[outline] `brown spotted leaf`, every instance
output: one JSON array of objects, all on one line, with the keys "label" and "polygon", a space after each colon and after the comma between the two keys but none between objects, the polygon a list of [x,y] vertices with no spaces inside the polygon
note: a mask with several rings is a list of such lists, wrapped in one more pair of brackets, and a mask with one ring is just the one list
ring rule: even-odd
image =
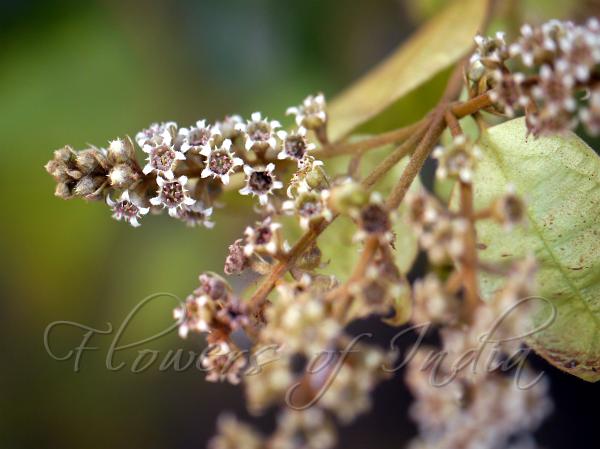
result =
[{"label": "brown spotted leaf", "polygon": [[[540,296],[550,301],[557,313],[555,321],[547,328],[531,337],[528,342],[537,352],[555,366],[588,381],[600,380],[600,158],[576,134],[535,139],[526,135],[524,119],[516,119],[489,129],[482,137],[483,158],[477,168],[474,179],[476,206],[482,209],[505,191],[511,183],[526,202],[527,225],[508,231],[488,221],[478,224],[478,240],[487,247],[479,253],[483,261],[504,262],[534,253],[540,265],[537,280]],[[484,276],[481,280],[482,293],[487,297],[502,284],[500,279]],[[534,318],[537,323],[546,322],[551,307],[547,307]]]}]

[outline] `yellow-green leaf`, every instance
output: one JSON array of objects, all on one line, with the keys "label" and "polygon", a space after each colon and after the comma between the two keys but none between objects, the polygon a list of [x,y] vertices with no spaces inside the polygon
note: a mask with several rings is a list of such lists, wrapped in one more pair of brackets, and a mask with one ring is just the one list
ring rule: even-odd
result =
[{"label": "yellow-green leaf", "polygon": [[450,66],[466,55],[472,46],[473,38],[480,29],[485,19],[488,1],[483,0],[455,0],[437,16],[429,22],[408,41],[377,66],[330,103],[329,108],[329,120],[328,131],[332,140],[337,140],[390,107],[407,94],[433,78],[437,74]]},{"label": "yellow-green leaf", "polygon": [[[481,141],[484,157],[477,168],[474,179],[476,206],[482,208],[504,192],[508,184],[512,184],[526,202],[527,225],[508,231],[488,221],[478,224],[478,241],[487,247],[479,253],[483,260],[497,262],[520,258],[530,252],[535,254],[540,266],[537,278],[540,296],[550,301],[557,313],[556,319],[549,327],[530,338],[528,342],[537,352],[555,366],[588,381],[600,380],[600,158],[575,134],[536,139],[527,136],[524,119],[516,119],[489,129],[482,137]],[[481,278],[483,294],[488,295],[500,286],[501,280],[486,276]],[[545,322],[550,308],[546,308],[535,316],[535,322]]]}]

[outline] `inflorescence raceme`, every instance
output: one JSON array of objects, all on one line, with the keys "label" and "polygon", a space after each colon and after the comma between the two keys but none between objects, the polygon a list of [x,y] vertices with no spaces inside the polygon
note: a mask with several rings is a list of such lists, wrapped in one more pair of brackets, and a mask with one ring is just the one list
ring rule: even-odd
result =
[{"label": "inflorescence raceme", "polygon": [[[58,150],[45,168],[57,180],[56,195],[67,200],[76,197],[107,202],[115,219],[137,226],[149,212],[167,214],[192,226],[212,227],[215,203],[224,191],[233,190],[255,199],[257,213],[241,236],[230,245],[224,268],[226,276],[251,271],[264,277],[250,298],[242,298],[223,277],[211,272],[200,275],[200,285],[174,312],[182,339],[193,333],[205,333],[209,347],[201,360],[209,382],[243,383],[250,412],[259,413],[274,405],[289,405],[281,415],[275,433],[267,438],[229,416],[219,419],[219,435],[210,442],[211,449],[248,448],[331,448],[337,441],[332,417],[345,424],[370,408],[370,391],[390,375],[381,366],[393,366],[398,354],[361,342],[354,345],[344,329],[353,320],[375,315],[392,325],[429,323],[439,330],[442,350],[451,355],[436,367],[437,375],[453,372],[452,359],[478,346],[481,335],[490,330],[498,316],[532,292],[536,263],[532,257],[509,266],[486,266],[478,261],[475,222],[490,219],[509,229],[524,222],[525,203],[512,186],[484,210],[473,211],[473,175],[483,151],[461,129],[458,119],[483,112],[511,117],[524,110],[529,131],[534,135],[565,132],[581,121],[591,133],[600,133],[600,25],[593,19],[583,26],[554,20],[538,27],[524,26],[517,41],[509,46],[503,34],[475,38],[476,49],[465,70],[466,102],[444,102],[402,139],[376,137],[378,145],[404,142],[363,180],[352,167],[372,145],[368,139],[357,143],[329,142],[327,106],[323,94],[311,96],[286,112],[294,116],[296,128],[284,132],[280,123],[255,112],[248,121],[233,115],[211,125],[203,119],[184,129],[172,122],[151,125],[131,138],[111,140],[107,148],[92,147],[78,152],[68,146]],[[432,366],[422,348],[408,364],[407,383],[417,400],[410,411],[421,431],[414,448],[503,448],[509,439],[534,430],[551,409],[544,381],[527,390],[518,390],[500,369],[489,371],[463,369],[444,387],[431,385]],[[362,249],[354,270],[341,280],[320,271],[335,254],[322,254],[316,239],[339,215],[348,217],[355,225],[355,243]],[[409,223],[434,270],[411,284],[396,264],[394,224],[400,217]],[[460,208],[451,208],[424,189],[407,192],[429,154],[438,161],[437,177],[453,180],[460,190]],[[387,197],[370,189],[402,158],[413,152],[412,159]],[[505,285],[483,303],[476,280],[481,270],[505,277]],[[331,176],[323,160],[343,153],[345,149],[357,150],[345,176]],[[286,240],[284,217],[293,216],[305,234],[293,245]],[[511,319],[499,330],[506,336],[521,335],[527,320]],[[236,332],[244,332],[252,341],[251,357],[234,342]],[[501,362],[515,347],[514,341],[484,358]],[[332,358],[321,370],[312,369],[325,350]],[[445,127],[452,133],[448,144],[435,148]],[[447,96],[454,101],[463,86],[448,85]],[[141,165],[136,158],[136,145],[147,156]],[[511,70],[520,62],[523,71]]]}]

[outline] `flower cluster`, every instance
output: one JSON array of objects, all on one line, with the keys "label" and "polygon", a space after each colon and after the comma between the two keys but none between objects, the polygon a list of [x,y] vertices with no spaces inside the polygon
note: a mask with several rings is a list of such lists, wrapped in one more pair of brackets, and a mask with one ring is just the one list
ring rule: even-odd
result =
[{"label": "flower cluster", "polygon": [[[425,280],[420,289],[429,289],[433,295],[444,295],[452,306],[440,303],[413,317],[415,324],[432,321],[440,325],[441,351],[421,348],[410,361],[406,381],[416,400],[411,409],[411,415],[419,425],[421,433],[413,445],[420,448],[503,448],[515,437],[532,438],[526,434],[535,430],[552,409],[552,404],[547,396],[548,380],[535,375],[519,358],[520,342],[514,339],[530,330],[528,317],[535,305],[529,301],[523,301],[531,292],[536,267],[533,259],[525,259],[511,267],[507,284],[495,294],[488,305],[479,305],[475,311],[471,325],[466,331],[461,324],[458,310],[450,292],[432,275]],[[493,339],[502,343],[492,346],[483,344],[490,332],[494,332]],[[509,313],[514,306],[527,308],[519,314]],[[509,371],[505,366],[514,366],[515,370]],[[513,361],[507,363],[507,357],[514,357]]]},{"label": "flower cluster", "polygon": [[[93,200],[105,199],[115,218],[139,227],[142,216],[151,211],[155,214],[167,209],[169,215],[191,226],[213,227],[211,218],[216,200],[223,190],[238,190],[240,194],[256,197],[262,209],[272,212],[280,208],[283,179],[290,168],[289,162],[293,161],[297,166],[290,187],[296,184],[306,186],[314,176],[314,172],[322,163],[311,155],[317,146],[309,140],[309,131],[313,129],[316,139],[326,139],[327,116],[324,95],[307,98],[299,108],[289,108],[288,114],[296,114],[298,127],[288,132],[282,130],[279,121],[265,119],[260,112],[253,113],[247,122],[235,114],[211,125],[202,119],[188,127],[180,127],[174,122],[155,123],[135,135],[134,141],[127,137],[109,142],[107,148],[92,147],[78,152],[68,146],[56,151],[52,160],[46,166],[46,170],[57,180],[56,195],[65,199],[77,197]],[[136,159],[136,145],[145,155],[145,163],[141,166]]]},{"label": "flower cluster", "polygon": [[[507,230],[523,222],[528,209],[512,187],[481,210],[474,210],[475,174],[482,153],[475,141],[465,136],[454,114],[455,106],[479,104],[477,109],[510,116],[524,108],[530,132],[536,135],[571,129],[580,118],[593,133],[600,130],[599,46],[597,21],[581,26],[554,21],[537,28],[524,27],[518,42],[508,45],[502,32],[488,39],[479,35],[467,75],[470,101],[439,104],[445,115],[430,114],[430,124],[443,117],[453,136],[448,144],[435,148],[444,126],[432,126],[405,139],[408,146],[414,139],[413,155],[392,188],[379,182],[407,153],[403,144],[383,159],[365,179],[358,167],[367,150],[398,140],[396,131],[377,136],[362,148],[362,142],[329,142],[327,134],[328,114],[324,95],[310,96],[287,112],[295,117],[295,125],[284,131],[280,122],[255,111],[248,121],[234,114],[212,124],[203,119],[184,129],[173,122],[157,123],[129,138],[113,140],[106,149],[94,147],[77,152],[68,147],[58,150],[45,168],[58,182],[56,194],[63,198],[105,199],[115,219],[137,226],[146,214],[163,212],[191,226],[212,227],[212,214],[223,192],[236,191],[253,203],[255,215],[228,249],[223,271],[244,285],[263,277],[252,295],[233,288],[226,279],[212,272],[199,275],[200,285],[173,311],[181,338],[200,333],[208,345],[200,360],[208,381],[243,385],[249,412],[260,415],[272,406],[284,407],[273,435],[265,436],[227,415],[219,420],[219,433],[210,443],[210,449],[256,448],[329,449],[336,443],[335,421],[345,425],[370,408],[372,389],[392,375],[381,367],[393,365],[398,354],[352,339],[348,325],[372,317],[394,326],[428,323],[437,327],[441,349],[448,355],[434,361],[421,349],[408,365],[407,382],[417,401],[410,410],[421,431],[414,448],[500,448],[515,435],[534,430],[550,409],[544,382],[525,391],[513,390],[510,376],[498,368],[511,350],[519,349],[519,340],[507,338],[525,333],[534,307],[519,301],[533,293],[535,261],[529,258],[506,265],[483,263],[478,259],[477,222],[490,219]],[[346,243],[356,254],[351,272],[333,275],[323,270],[336,255],[323,252],[321,233],[340,215],[351,231]],[[429,153],[437,162],[436,177],[456,181],[457,200],[446,204],[413,182]],[[468,371],[461,362],[492,328],[510,343],[481,349],[482,358],[494,363],[495,369]],[[397,262],[405,253],[404,241],[415,243],[433,269],[421,278],[409,282],[408,268]],[[341,175],[319,160],[335,156],[340,149],[358,149]],[[478,281],[483,272],[503,277],[502,287],[484,298]],[[518,306],[528,310],[498,323],[506,310]],[[519,55],[524,72],[510,72],[507,63]],[[578,94],[587,90],[586,106],[577,113]],[[439,375],[456,379],[441,386],[432,381]],[[144,165],[136,162],[136,146],[146,155]],[[294,230],[303,234],[293,245],[287,243]]]},{"label": "flower cluster", "polygon": [[[600,63],[600,23],[595,19],[591,19],[584,25],[553,20],[536,27],[524,25],[517,41],[509,45],[501,33],[492,38],[477,36],[476,41],[477,49],[472,58],[468,75],[471,82],[471,94],[475,95],[489,90],[489,94],[495,105],[494,111],[512,116],[519,110],[525,110],[528,129],[534,136],[561,133],[575,128],[579,122],[583,123],[590,134],[596,135],[600,130],[600,110],[598,106],[600,72],[598,68]],[[513,59],[518,59],[524,68],[521,72],[509,70],[508,65]]]}]

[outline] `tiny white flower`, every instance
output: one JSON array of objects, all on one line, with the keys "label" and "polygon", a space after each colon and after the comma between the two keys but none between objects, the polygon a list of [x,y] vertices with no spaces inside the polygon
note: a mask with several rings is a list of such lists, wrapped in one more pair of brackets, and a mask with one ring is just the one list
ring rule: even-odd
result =
[{"label": "tiny white flower", "polygon": [[206,120],[201,120],[196,122],[196,125],[189,128],[183,128],[179,131],[183,138],[182,140],[181,151],[184,153],[192,149],[197,151],[210,146],[210,143],[214,136],[220,135],[220,131],[216,128],[206,124]]},{"label": "tiny white flower", "polygon": [[262,252],[266,252],[272,255],[277,253],[280,245],[280,236],[278,231],[281,227],[281,223],[272,222],[270,217],[261,222],[259,222],[253,227],[247,227],[244,233],[245,237],[244,253],[248,258],[257,251]]},{"label": "tiny white flower", "polygon": [[149,126],[150,127],[137,133],[135,139],[141,149],[146,145],[157,146],[163,144],[167,138],[169,146],[177,133],[177,123],[170,121],[172,122],[158,123],[154,123]]},{"label": "tiny white flower", "polygon": [[174,178],[174,169],[177,161],[187,159],[182,151],[176,151],[172,145],[171,147],[171,137],[166,137],[163,144],[156,146],[145,144],[142,149],[146,153],[148,154],[147,163],[143,169],[143,173],[146,175],[154,171],[159,175],[171,180]]},{"label": "tiny white flower", "polygon": [[295,115],[295,120],[298,126],[300,126],[314,130],[322,127],[327,122],[326,105],[324,94],[320,93],[316,95],[311,95],[304,99],[302,104],[297,107],[291,107],[286,110],[286,115]]},{"label": "tiny white flower", "polygon": [[213,228],[215,223],[209,220],[213,212],[213,207],[205,208],[203,204],[199,201],[194,204],[189,206],[185,205],[180,208],[177,212],[177,218],[185,222],[188,226],[193,227],[201,225],[209,229]]},{"label": "tiny white flower", "polygon": [[308,153],[317,147],[312,143],[307,142],[306,137],[307,130],[301,126],[296,132],[288,134],[288,133],[282,130],[278,131],[277,135],[282,142],[282,150],[277,154],[278,159],[289,159],[297,161],[299,165]]},{"label": "tiny white flower", "polygon": [[129,223],[131,226],[136,227],[140,226],[139,220],[141,217],[149,212],[149,208],[140,206],[137,202],[130,198],[129,192],[126,190],[121,195],[118,200],[114,201],[108,196],[106,197],[106,201],[113,211],[112,217],[119,221],[123,220]]},{"label": "tiny white flower", "polygon": [[246,139],[245,146],[246,150],[259,151],[263,152],[270,148],[274,150],[277,146],[277,140],[275,136],[275,130],[281,127],[280,123],[276,120],[270,121],[265,118],[263,118],[260,112],[256,112],[251,115],[251,119],[245,126]]},{"label": "tiny white flower", "polygon": [[179,209],[185,206],[190,206],[194,204],[196,200],[188,196],[187,191],[185,187],[188,180],[186,176],[180,176],[179,178],[172,180],[166,180],[159,176],[156,179],[159,188],[156,197],[150,199],[150,203],[155,206],[160,206],[168,208],[169,215],[176,217]]},{"label": "tiny white flower", "polygon": [[268,195],[272,194],[273,190],[280,189],[283,187],[283,183],[277,180],[276,179],[272,172],[275,168],[274,163],[270,163],[265,167],[254,168],[248,165],[244,165],[243,169],[247,177],[246,180],[246,186],[239,191],[240,194],[245,195],[251,194],[259,198],[259,203],[264,206],[268,203]]},{"label": "tiny white flower", "polygon": [[201,173],[201,178],[206,178],[211,176],[214,178],[219,178],[223,184],[227,185],[229,182],[230,174],[239,166],[243,165],[243,159],[233,156],[230,150],[232,143],[230,139],[225,139],[219,148],[213,149],[206,147],[199,152],[206,157],[206,166]]}]

